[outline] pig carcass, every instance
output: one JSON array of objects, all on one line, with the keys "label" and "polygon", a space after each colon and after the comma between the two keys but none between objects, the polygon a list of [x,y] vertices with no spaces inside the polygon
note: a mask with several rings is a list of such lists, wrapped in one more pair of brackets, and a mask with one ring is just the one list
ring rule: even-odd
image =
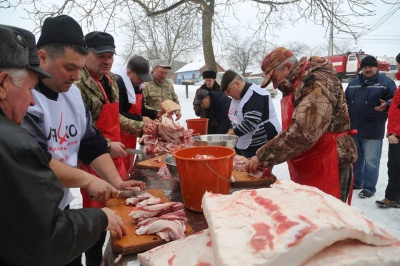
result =
[{"label": "pig carcass", "polygon": [[400,242],[381,226],[368,219],[359,211],[314,187],[300,185],[288,180],[278,181],[270,188],[237,191],[230,195],[222,195],[206,192],[202,201],[202,207],[209,226],[214,249],[215,265],[302,265],[324,249],[341,240],[354,239],[370,245],[381,246],[396,245]]}]

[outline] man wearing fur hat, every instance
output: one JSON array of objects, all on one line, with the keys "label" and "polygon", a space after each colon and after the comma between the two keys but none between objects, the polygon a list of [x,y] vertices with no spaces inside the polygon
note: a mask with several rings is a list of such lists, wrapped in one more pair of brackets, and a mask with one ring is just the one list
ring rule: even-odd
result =
[{"label": "man wearing fur hat", "polygon": [[[98,130],[92,125],[90,112],[87,111],[79,90],[73,83],[79,79],[79,72],[84,65],[87,52],[82,30],[78,23],[72,18],[66,15],[45,18],[37,45],[40,66],[52,75],[53,77],[39,81],[33,93],[37,105],[28,107],[28,114],[23,125],[42,146],[50,160],[50,166],[54,171],[65,188],[65,196],[59,206],[60,209],[66,209],[73,198],[68,188],[73,187],[85,188],[91,200],[104,201],[117,196],[118,190],[127,190],[137,186],[146,187],[143,182],[133,180],[125,181],[121,179],[110,155],[110,148],[107,141]],[[96,176],[83,171],[77,168],[78,160],[83,164],[90,165],[103,178],[113,185],[105,184],[109,186],[101,196],[93,198],[91,191],[92,186],[104,186],[104,181]],[[106,235],[104,231],[99,241],[102,247]],[[90,256],[86,252],[86,265],[91,265]],[[81,265],[79,257],[71,265],[77,264]],[[100,249],[100,258],[102,254]]]},{"label": "man wearing fur hat", "polygon": [[356,159],[356,148],[353,140],[349,135],[350,123],[342,86],[331,63],[326,59],[314,56],[307,60],[306,56],[298,60],[292,52],[282,47],[278,47],[265,57],[261,66],[265,76],[262,87],[266,87],[270,82],[284,94],[281,103],[282,129],[281,133],[258,150],[255,156],[246,163],[246,171],[255,172],[260,165],[266,166],[279,164],[287,160],[291,179],[300,184],[313,186],[345,202],[349,194],[352,180],[352,164]]},{"label": "man wearing fur hat", "polygon": [[375,194],[379,173],[379,167],[385,130],[385,124],[388,116],[387,113],[396,88],[395,83],[391,79],[384,75],[379,73],[377,59],[372,56],[366,56],[361,60],[360,68],[362,72],[357,77],[350,81],[345,92],[350,118],[351,129],[357,129],[357,134],[353,138],[357,147],[358,158],[354,166],[354,189],[362,189],[358,196],[361,198],[370,198]]},{"label": "man wearing fur hat", "polygon": [[201,118],[207,118],[209,119],[208,128],[208,134],[217,134],[219,130],[219,125],[216,119],[209,115],[207,115],[207,111],[206,109],[201,107],[200,103],[196,103],[198,96],[199,91],[201,90],[214,91],[218,91],[220,90],[220,86],[216,80],[216,72],[212,70],[207,70],[202,73],[202,76],[204,80],[204,84],[199,88],[196,91],[193,103],[193,108],[195,112],[196,116],[198,116]]},{"label": "man wearing fur hat", "polygon": [[[0,243],[2,248],[1,261],[2,265],[61,265],[69,262],[89,248],[97,241],[104,230],[115,229],[120,236],[126,232],[121,218],[108,208],[94,209],[65,210],[59,208],[64,192],[60,183],[60,172],[52,171],[52,164],[41,146],[25,129],[20,127],[28,108],[42,103],[33,87],[37,86],[38,78],[51,80],[54,72],[50,73],[41,67],[34,35],[30,32],[20,28],[4,25],[0,25],[0,104],[0,167],[2,172],[0,200],[8,204],[2,204],[1,212],[7,215],[0,219],[0,224],[3,229],[1,234]],[[66,171],[76,173],[72,167],[65,167]],[[39,126],[39,134],[44,135]],[[43,80],[39,80],[39,84],[43,84]]]}]

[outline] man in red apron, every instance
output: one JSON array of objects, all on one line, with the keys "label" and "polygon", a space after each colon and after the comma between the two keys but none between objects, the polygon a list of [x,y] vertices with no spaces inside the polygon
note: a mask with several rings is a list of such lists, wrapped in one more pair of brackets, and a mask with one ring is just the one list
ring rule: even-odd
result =
[{"label": "man in red apron", "polygon": [[258,150],[256,155],[247,162],[246,169],[250,172],[254,172],[261,163],[263,166],[274,165],[287,161],[291,178],[295,182],[300,184],[314,186],[331,195],[346,202],[349,197],[352,183],[352,163],[357,159],[357,154],[355,144],[349,134],[350,122],[342,86],[331,63],[326,59],[314,56],[308,60],[304,57],[299,60],[287,49],[279,47],[266,56],[261,66],[265,76],[262,86],[265,88],[272,80],[274,88],[278,88],[283,94],[281,102],[282,132],[276,137]]},{"label": "man in red apron", "polygon": [[[119,110],[120,114],[129,119],[137,121],[150,122],[158,116],[160,116],[159,112],[155,110],[150,110],[143,107],[143,103],[142,90],[144,86],[143,82],[147,82],[153,80],[150,70],[149,62],[143,57],[139,55],[134,55],[129,60],[126,67],[122,67],[116,70],[115,74],[118,74],[117,84],[119,89]],[[125,146],[125,148],[136,148],[137,137],[131,134],[121,131],[121,141]],[[133,168],[134,155],[129,154],[123,159],[126,168],[128,172],[132,172]]]},{"label": "man in red apron", "polygon": [[[155,128],[154,124],[141,122],[128,119],[119,115],[119,102],[118,89],[116,85],[117,76],[110,72],[113,62],[115,51],[114,39],[109,33],[95,31],[87,34],[85,40],[89,53],[86,59],[86,64],[80,71],[80,75],[79,80],[76,84],[81,92],[82,98],[92,115],[94,125],[110,143],[110,152],[120,177],[128,181],[128,173],[123,161],[123,157],[127,155],[124,149],[125,147],[121,142],[120,134],[121,130],[139,136],[142,132],[151,134]],[[105,238],[105,234],[89,251],[85,252],[87,265],[100,265],[102,258],[102,249]],[[103,207],[105,203],[99,202],[91,201],[86,191],[82,189],[83,207]],[[80,168],[95,175],[97,173],[89,166],[79,164]]]}]

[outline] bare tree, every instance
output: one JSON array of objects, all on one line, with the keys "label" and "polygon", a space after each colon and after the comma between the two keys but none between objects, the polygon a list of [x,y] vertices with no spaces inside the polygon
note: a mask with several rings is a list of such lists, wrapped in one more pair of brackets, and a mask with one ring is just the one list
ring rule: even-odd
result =
[{"label": "bare tree", "polygon": [[7,0],[0,0],[0,9],[14,8],[18,6],[21,2],[21,0],[11,0],[13,1]]},{"label": "bare tree", "polygon": [[131,45],[126,46],[123,56],[126,61],[133,53],[140,53],[150,60],[159,58],[166,59],[171,63],[178,58],[185,58],[189,55],[196,52],[201,46],[199,27],[195,27],[199,22],[199,18],[193,6],[183,5],[171,11],[154,17],[149,17],[143,14],[142,10],[136,8],[128,7],[128,12],[129,20],[123,24],[127,36]]},{"label": "bare tree", "polygon": [[[191,5],[196,7],[201,17],[201,24],[203,51],[205,61],[208,69],[212,69],[216,70],[216,65],[213,44],[213,28],[216,17],[216,12],[217,2],[214,0],[98,0],[94,1],[82,0],[65,0],[62,6],[58,6],[53,4],[42,10],[38,8],[37,4],[40,0],[20,0],[31,5],[34,8],[30,12],[34,20],[42,24],[43,18],[47,16],[65,13],[69,13],[73,11],[79,15],[82,21],[86,22],[88,27],[95,27],[94,19],[99,19],[103,20],[104,29],[111,27],[117,27],[115,23],[129,6],[138,5],[144,10],[147,15],[151,17],[172,11],[184,5]],[[366,16],[375,15],[373,11],[375,2],[371,0],[349,0],[343,1],[321,0],[310,0],[306,1],[296,0],[251,0],[257,7],[259,11],[256,18],[259,20],[257,31],[264,31],[270,35],[272,27],[278,29],[287,22],[292,24],[296,23],[300,20],[311,21],[315,24],[326,26],[332,24],[337,32],[342,32],[353,35],[353,38],[358,38],[358,32],[366,28],[360,23],[355,23],[354,19]],[[243,2],[243,0],[228,0],[217,3],[218,5],[223,6],[227,9],[234,9],[235,5]],[[342,8],[345,4],[346,9]]]},{"label": "bare tree", "polygon": [[258,40],[247,40],[239,42],[238,38],[232,38],[232,40],[228,42],[230,44],[226,47],[227,53],[228,51],[227,57],[228,56],[227,60],[234,69],[239,71],[243,76],[246,76],[247,70],[255,66],[255,62],[261,62],[258,60],[260,54],[264,55],[264,46],[262,41]]}]

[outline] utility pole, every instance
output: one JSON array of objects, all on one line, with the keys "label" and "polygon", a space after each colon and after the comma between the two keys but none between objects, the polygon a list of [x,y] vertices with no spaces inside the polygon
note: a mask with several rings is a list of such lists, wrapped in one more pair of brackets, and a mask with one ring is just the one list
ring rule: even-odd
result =
[{"label": "utility pole", "polygon": [[331,20],[330,27],[329,44],[328,55],[331,56],[333,55],[333,2],[331,5]]}]

